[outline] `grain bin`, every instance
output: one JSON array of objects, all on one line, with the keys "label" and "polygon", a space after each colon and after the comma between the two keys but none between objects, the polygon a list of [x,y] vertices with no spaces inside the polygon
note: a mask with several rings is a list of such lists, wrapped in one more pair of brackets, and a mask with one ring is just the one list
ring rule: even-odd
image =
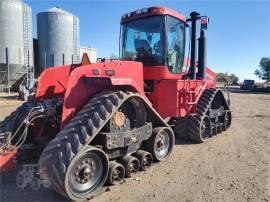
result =
[{"label": "grain bin", "polygon": [[11,86],[23,76],[33,65],[33,56],[32,33],[32,13],[31,8],[20,0],[1,0],[0,3],[0,84],[6,86]]},{"label": "grain bin", "polygon": [[79,18],[70,13],[65,11],[58,7],[54,7],[44,12],[38,13],[37,18],[38,49],[39,53],[39,68],[42,69],[53,66],[57,66],[79,62]]}]

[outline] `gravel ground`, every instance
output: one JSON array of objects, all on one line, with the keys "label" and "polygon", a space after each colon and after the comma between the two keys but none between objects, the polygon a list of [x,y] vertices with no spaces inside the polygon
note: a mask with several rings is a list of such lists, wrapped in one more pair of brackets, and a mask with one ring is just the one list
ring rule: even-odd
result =
[{"label": "gravel ground", "polygon": [[[227,131],[203,144],[195,144],[181,140],[177,140],[174,150],[170,158],[166,161],[154,166],[144,173],[140,173],[133,178],[129,179],[124,183],[110,188],[110,190],[96,197],[91,201],[95,202],[124,201],[156,201],[224,201],[270,201],[270,106],[270,95],[264,94],[232,93],[231,98],[233,121],[231,128]],[[65,199],[49,189],[41,188],[33,192],[29,185],[25,189],[21,189],[16,186],[16,173],[10,173],[1,175],[1,190],[0,197],[1,201],[64,201]],[[0,98],[0,120],[17,107],[21,102]]]}]

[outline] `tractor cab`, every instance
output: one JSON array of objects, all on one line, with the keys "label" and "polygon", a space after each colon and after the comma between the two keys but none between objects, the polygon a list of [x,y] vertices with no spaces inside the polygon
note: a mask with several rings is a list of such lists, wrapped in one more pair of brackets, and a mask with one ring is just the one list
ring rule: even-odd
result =
[{"label": "tractor cab", "polygon": [[[160,80],[164,79],[183,80],[187,78],[194,80],[198,79],[203,81],[206,77],[206,32],[208,21],[207,16],[200,16],[200,14],[196,12],[192,12],[189,19],[187,19],[180,13],[164,7],[150,7],[131,12],[123,15],[121,21],[120,50],[120,58],[123,60],[128,60],[142,62],[144,67],[144,80]],[[190,57],[185,58],[186,31],[189,21],[191,25],[190,48]],[[200,37],[196,37],[198,21],[199,19],[201,22]],[[199,41],[199,45],[197,47],[197,40]],[[213,73],[209,70],[208,71],[211,75]],[[184,68],[188,66],[190,68]]]},{"label": "tractor cab", "polygon": [[157,66],[166,67],[170,73],[175,74],[183,73],[183,67],[185,52],[185,17],[174,11],[166,8],[156,7],[151,7],[129,13],[122,16],[121,25],[120,50],[120,57],[124,60],[129,60],[142,62],[144,67],[152,67]]}]

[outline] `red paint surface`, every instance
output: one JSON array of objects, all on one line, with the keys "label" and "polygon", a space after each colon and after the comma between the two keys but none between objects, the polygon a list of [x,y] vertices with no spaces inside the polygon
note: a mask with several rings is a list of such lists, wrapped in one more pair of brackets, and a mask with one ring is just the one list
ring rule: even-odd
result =
[{"label": "red paint surface", "polygon": [[16,155],[17,151],[16,149],[11,148],[10,150],[6,151],[0,151],[0,173],[3,172],[11,172],[16,170],[16,163],[14,159]]},{"label": "red paint surface", "polygon": [[147,16],[162,15],[169,15],[173,17],[177,18],[185,22],[186,20],[185,16],[179,12],[176,11],[169,8],[163,7],[150,7],[148,8],[150,12],[140,14],[136,14],[136,11],[130,13],[131,15],[131,17],[123,19],[125,18],[122,18],[121,20],[121,24],[127,22],[140,18],[149,17]]},{"label": "red paint surface", "polygon": [[[166,66],[148,67],[143,68],[142,63],[130,61],[118,61],[116,62],[111,62],[92,64],[78,67],[72,70],[71,66],[66,66],[46,69],[42,74],[40,78],[37,93],[37,99],[42,100],[62,97],[64,100],[62,116],[62,127],[81,109],[94,94],[101,92],[112,90],[129,90],[138,93],[151,101],[154,107],[163,118],[170,117],[181,117],[193,112],[195,107],[196,102],[204,89],[215,87],[215,80],[216,74],[209,68],[206,69],[206,80],[183,80],[186,73],[178,74],[172,74]],[[153,80],[153,92],[149,93],[145,96],[144,89],[144,80]]]},{"label": "red paint surface", "polygon": [[41,101],[42,100],[51,99],[56,97],[57,96],[63,96],[66,90],[67,84],[69,79],[69,75],[71,71],[71,65],[64,65],[66,66],[53,67],[45,69],[40,76],[38,82],[37,90],[36,95],[37,100]]}]

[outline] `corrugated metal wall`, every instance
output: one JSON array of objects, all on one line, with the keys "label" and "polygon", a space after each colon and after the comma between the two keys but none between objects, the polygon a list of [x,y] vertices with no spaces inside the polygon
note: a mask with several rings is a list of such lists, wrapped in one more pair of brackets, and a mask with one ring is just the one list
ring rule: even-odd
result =
[{"label": "corrugated metal wall", "polygon": [[[31,8],[20,0],[1,0],[0,3],[0,83],[5,84],[7,83],[7,58],[6,49],[8,49],[8,60],[10,69],[9,74],[10,80],[14,80],[19,79],[19,77],[23,75],[23,72],[26,72],[26,65],[33,65],[33,57],[32,34],[32,13]],[[29,57],[27,56],[29,52]]]},{"label": "corrugated metal wall", "polygon": [[79,62],[79,18],[59,8],[55,7],[48,10],[49,11],[42,12],[37,15],[37,28],[38,38],[39,60],[39,65],[41,69],[48,67],[61,65],[75,63]]}]

